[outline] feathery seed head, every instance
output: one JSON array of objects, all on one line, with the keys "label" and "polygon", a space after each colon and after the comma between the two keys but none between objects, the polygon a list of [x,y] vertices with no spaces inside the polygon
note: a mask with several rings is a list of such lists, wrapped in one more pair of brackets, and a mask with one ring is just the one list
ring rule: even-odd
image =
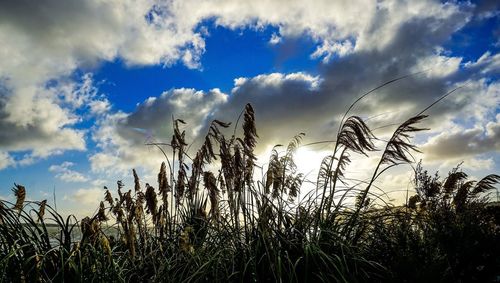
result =
[{"label": "feathery seed head", "polygon": [[14,208],[15,209],[20,211],[23,209],[23,205],[25,200],[26,195],[26,191],[24,186],[16,184],[14,184],[15,186],[16,187],[11,190],[13,191],[16,198],[16,202]]}]

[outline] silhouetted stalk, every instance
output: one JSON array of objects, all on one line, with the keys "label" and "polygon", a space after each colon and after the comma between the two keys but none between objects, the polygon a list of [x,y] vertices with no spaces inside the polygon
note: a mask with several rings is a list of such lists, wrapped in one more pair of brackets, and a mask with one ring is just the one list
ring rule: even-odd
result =
[{"label": "silhouetted stalk", "polygon": [[[330,214],[330,210],[333,202],[333,199],[335,192],[336,185],[339,175],[340,166],[337,166],[331,179],[330,189],[329,196],[327,203],[326,210],[327,214],[326,218],[328,219]],[[339,162],[340,164],[340,160],[346,152],[347,148],[343,148],[339,158]],[[339,204],[341,203],[340,201]]]},{"label": "silhouetted stalk", "polygon": [[318,210],[316,219],[314,227],[315,227],[314,234],[317,239],[319,239],[318,235],[317,234],[320,222],[322,217],[324,200],[325,200],[327,187],[329,183],[330,176],[330,172],[332,171],[336,153],[339,145],[338,141],[337,143],[336,141],[335,145],[330,163],[329,162],[327,173],[327,178],[324,182],[319,208]]}]

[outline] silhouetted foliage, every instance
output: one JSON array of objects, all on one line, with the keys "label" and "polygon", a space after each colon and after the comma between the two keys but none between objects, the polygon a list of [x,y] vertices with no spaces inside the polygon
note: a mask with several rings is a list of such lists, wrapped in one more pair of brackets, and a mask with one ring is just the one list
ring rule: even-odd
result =
[{"label": "silhouetted foliage", "polygon": [[136,171],[132,170],[134,190],[127,190],[123,182],[117,181],[116,199],[106,187],[96,215],[77,221],[72,215],[65,219],[46,202],[25,201],[26,191],[23,186],[14,184],[15,204],[0,200],[0,259],[1,281],[27,282],[82,281],[117,282],[315,282],[498,282],[500,274],[500,205],[489,200],[488,195],[500,180],[499,175],[489,175],[475,183],[457,167],[443,180],[436,174],[431,176],[418,164],[415,171],[414,194],[402,207],[383,202],[383,192],[373,191],[378,177],[389,168],[398,164],[413,162],[412,152],[419,150],[410,141],[410,134],[423,130],[414,126],[426,116],[420,115],[409,119],[400,125],[389,140],[369,181],[352,184],[345,174],[352,154],[365,155],[376,150],[373,133],[361,118],[353,116],[342,119],[333,152],[322,161],[315,189],[301,195],[304,176],[297,172],[294,156],[304,137],[303,133],[296,135],[284,149],[279,145],[275,146],[260,181],[255,173],[255,148],[258,137],[254,109],[248,103],[243,112],[242,137],[223,135],[223,129],[231,125],[214,119],[203,142],[193,159],[188,156],[183,120],[174,120],[171,144],[155,144],[166,157],[157,176],[158,189],[147,183],[143,186]]}]

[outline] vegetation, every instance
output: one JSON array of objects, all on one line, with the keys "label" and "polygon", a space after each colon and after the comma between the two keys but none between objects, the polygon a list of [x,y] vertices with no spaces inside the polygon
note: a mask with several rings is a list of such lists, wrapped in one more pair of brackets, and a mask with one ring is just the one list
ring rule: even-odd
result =
[{"label": "vegetation", "polygon": [[[70,216],[65,219],[44,201],[40,202],[25,201],[25,187],[15,184],[16,204],[0,201],[0,275],[3,281],[28,282],[48,281],[165,282],[231,281],[240,282],[392,282],[499,282],[500,275],[500,208],[489,202],[487,195],[500,180],[499,175],[490,175],[477,182],[472,181],[457,167],[445,178],[431,176],[418,165],[415,170],[415,195],[408,198],[406,204],[398,207],[384,201],[383,194],[374,189],[376,180],[390,167],[412,162],[412,152],[418,150],[410,141],[410,134],[423,130],[416,125],[426,116],[418,115],[402,123],[387,142],[372,177],[366,181],[354,182],[344,173],[352,154],[366,155],[375,149],[375,136],[360,117],[345,115],[341,121],[333,152],[322,161],[314,191],[299,193],[305,177],[297,172],[294,156],[304,134],[296,135],[282,153],[277,145],[272,152],[267,169],[261,178],[257,177],[254,150],[258,139],[253,108],[248,104],[242,114],[242,135],[225,136],[223,129],[231,125],[217,120],[213,121],[202,145],[192,160],[188,155],[182,119],[173,122],[174,134],[169,144],[156,144],[167,160],[161,165],[156,188],[149,184],[142,186],[138,175],[133,171],[135,183],[133,190],[127,190],[120,180],[117,184],[117,195],[113,196],[107,188],[97,214],[79,221]],[[58,232],[55,236],[49,233],[48,224],[57,224]],[[114,233],[106,232],[106,223],[116,223]]]}]

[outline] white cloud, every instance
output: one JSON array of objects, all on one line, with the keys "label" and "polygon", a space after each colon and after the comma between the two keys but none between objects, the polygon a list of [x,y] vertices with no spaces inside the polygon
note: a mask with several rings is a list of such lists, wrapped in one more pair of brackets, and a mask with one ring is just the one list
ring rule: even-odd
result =
[{"label": "white cloud", "polygon": [[6,152],[0,151],[0,170],[3,169],[4,169],[14,164],[15,163],[12,157]]},{"label": "white cloud", "polygon": [[70,167],[74,167],[74,163],[66,161],[59,165],[52,165],[49,167],[49,171],[55,173],[56,173],[56,178],[66,182],[85,182],[89,180],[89,178],[78,172],[70,169]]},{"label": "white cloud", "polygon": [[239,78],[235,79],[235,86],[232,91],[234,93],[239,91],[239,88],[245,84],[254,84],[261,88],[272,88],[279,89],[288,82],[293,82],[304,83],[308,85],[310,90],[316,90],[320,86],[321,80],[319,76],[312,76],[306,73],[299,72],[297,73],[284,74],[280,73],[275,73],[258,75],[250,79],[248,78]]},{"label": "white cloud", "polygon": [[[0,149],[7,152],[30,151],[32,155],[20,160],[18,164],[30,164],[38,159],[61,153],[67,150],[86,150],[84,131],[76,129],[75,125],[82,119],[75,109],[89,106],[90,115],[101,115],[110,109],[109,102],[104,98],[98,97],[90,76],[85,75],[80,83],[75,83],[70,77],[73,71],[80,67],[86,68],[96,66],[99,62],[121,57],[128,64],[136,65],[151,64],[170,64],[180,57],[187,66],[195,67],[204,48],[204,42],[190,27],[178,26],[175,19],[165,20],[159,19],[151,9],[155,3],[151,1],[113,1],[109,2],[95,1],[67,1],[63,2],[51,0],[33,2],[24,0],[0,4],[0,40],[3,44],[0,50],[0,122],[1,134]],[[148,14],[152,16],[150,22],[145,19]]]},{"label": "white cloud", "polygon": [[[78,118],[74,116],[68,111],[55,104],[52,98],[42,93],[33,100],[24,101],[24,99],[10,99],[6,102],[0,102],[0,112],[5,119],[0,119],[0,127],[2,130],[0,145],[1,148],[8,151],[20,151],[31,150],[34,157],[44,157],[61,152],[63,150],[85,150],[85,144],[83,131],[69,128],[77,122]],[[20,108],[18,114],[12,115],[6,112],[16,108]]]},{"label": "white cloud", "polygon": [[384,1],[377,3],[377,12],[372,21],[369,25],[364,26],[362,34],[359,37],[356,46],[356,50],[382,50],[397,40],[396,34],[403,32],[409,32],[408,36],[415,36],[423,28],[429,28],[429,38],[444,33],[451,33],[457,30],[470,20],[470,8],[466,3],[463,7],[450,3],[440,3],[436,1]]},{"label": "white cloud", "polygon": [[[25,0],[2,3],[0,11],[0,40],[3,44],[0,50],[0,76],[2,83],[8,91],[1,96],[0,111],[0,129],[13,134],[1,137],[0,148],[4,151],[33,151],[32,156],[24,160],[34,160],[69,150],[86,150],[84,133],[74,127],[83,118],[74,110],[88,105],[91,115],[102,115],[110,110],[109,101],[97,95],[90,76],[84,76],[80,85],[75,85],[70,77],[75,69],[97,66],[101,62],[120,58],[128,65],[144,65],[161,64],[167,66],[180,61],[189,68],[201,68],[200,59],[205,50],[205,20],[211,19],[218,25],[231,28],[248,27],[257,28],[269,25],[277,27],[274,39],[300,36],[306,34],[321,45],[312,56],[323,57],[325,61],[336,54],[342,57],[354,52],[380,51],[389,45],[397,43],[403,28],[413,28],[417,34],[425,30],[429,43],[448,35],[466,23],[470,14],[468,4],[462,5],[429,1],[386,1],[382,2],[366,1],[354,5],[349,1],[317,1],[313,4],[302,1],[238,1],[216,0],[199,2],[189,0],[164,2],[151,0],[139,1],[65,1],[47,0],[34,2]],[[56,86],[50,86],[49,82],[56,82]]]},{"label": "white cloud", "polygon": [[450,57],[437,54],[424,57],[420,58],[416,64],[412,69],[412,72],[416,72],[420,71],[429,70],[424,74],[427,76],[437,78],[441,78],[446,77],[453,74],[458,71],[461,63],[462,59],[461,57]]},{"label": "white cloud", "polygon": [[500,70],[500,54],[496,54],[492,55],[491,52],[487,51],[475,62],[466,62],[465,67],[472,69],[481,69],[481,73],[483,74],[499,72]]},{"label": "white cloud", "polygon": [[104,191],[103,189],[95,188],[81,188],[83,189],[78,189],[75,193],[70,196],[69,199],[75,202],[83,204],[93,208],[97,207],[97,206],[104,196]]},{"label": "white cloud", "polygon": [[323,63],[328,63],[332,58],[332,57],[336,55],[340,57],[346,56],[350,54],[354,51],[354,47],[351,42],[351,41],[347,40],[342,42],[334,42],[332,43],[328,41],[323,42],[323,44],[317,48],[313,54],[311,54],[311,58],[323,58]]},{"label": "white cloud", "polygon": [[483,125],[490,121],[494,120],[500,104],[500,82],[492,82],[484,78],[475,81],[471,80],[464,82],[464,87],[461,91],[462,95],[462,100],[457,97],[456,101],[460,104],[465,104],[462,112],[460,116],[456,117],[457,120],[461,120],[462,122],[466,122],[465,117],[469,117],[477,121]]},{"label": "white cloud", "polygon": [[107,181],[102,179],[96,179],[94,180],[90,183],[94,186],[102,186],[106,185]]},{"label": "white cloud", "polygon": [[269,44],[274,45],[275,45],[281,42],[282,40],[282,38],[278,35],[275,33],[273,33],[269,41]]},{"label": "white cloud", "polygon": [[90,102],[89,101],[90,112],[95,115],[101,115],[106,113],[110,111],[111,107],[110,102],[106,99],[102,100],[94,100]]},{"label": "white cloud", "polygon": [[29,165],[42,158],[46,158],[53,155],[61,154],[69,150],[75,150],[82,151],[86,150],[85,129],[78,129],[76,126],[85,119],[89,119],[111,109],[108,100],[99,93],[91,74],[84,74],[79,80],[62,79],[51,81],[43,86],[35,86],[9,87],[8,83],[4,88],[0,88],[0,135],[0,150],[11,153],[25,152],[22,158],[16,157],[12,165]]},{"label": "white cloud", "polygon": [[[494,170],[495,164],[493,158],[478,158],[472,157],[459,161],[463,161],[463,168],[478,171],[478,170],[489,171]],[[460,163],[458,162],[454,162],[451,164],[452,162],[448,160],[448,164],[455,166]]]},{"label": "white cloud", "polygon": [[130,65],[171,64],[180,59],[187,67],[199,67],[199,60],[205,49],[203,20],[214,19],[217,25],[233,28],[249,26],[258,27],[268,25],[277,26],[280,32],[273,37],[294,37],[307,34],[325,46],[344,46],[344,51],[352,39],[357,50],[379,50],[391,42],[405,24],[419,20],[432,21],[434,32],[446,29],[456,30],[468,20],[467,4],[463,7],[449,3],[442,4],[435,1],[386,1],[378,3],[373,1],[363,1],[354,5],[349,1],[317,1],[313,4],[299,0],[289,1],[238,1],[216,0],[202,2],[190,0],[164,2],[160,1],[68,1],[63,4],[55,0],[33,2],[23,0],[2,4],[0,38],[5,43],[0,54],[0,77],[6,76],[14,81],[13,85],[20,85],[24,82],[44,82],[49,79],[67,75],[77,67],[92,65],[102,61],[110,61],[118,57]]}]

